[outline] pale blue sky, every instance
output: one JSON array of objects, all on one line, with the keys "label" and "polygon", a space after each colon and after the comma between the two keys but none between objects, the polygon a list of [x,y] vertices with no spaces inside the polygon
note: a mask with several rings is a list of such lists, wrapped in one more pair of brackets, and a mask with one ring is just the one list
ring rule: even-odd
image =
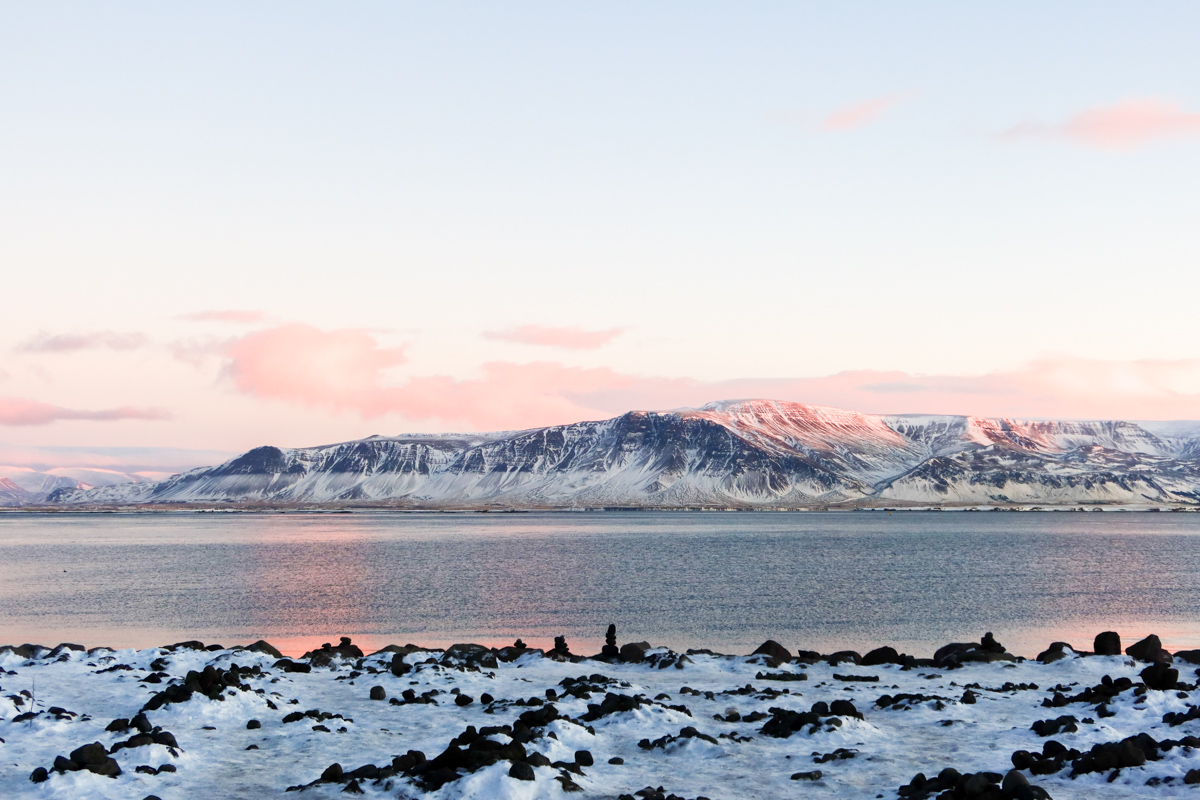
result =
[{"label": "pale blue sky", "polygon": [[[7,302],[0,320],[0,395],[77,409],[154,406],[172,421],[63,422],[0,429],[0,440],[45,444],[238,445],[257,435],[326,439],[399,428],[471,427],[471,419],[357,409],[231,386],[223,342],[252,330],[179,321],[180,314],[219,309],[263,309],[262,327],[297,321],[321,329],[366,328],[381,347],[406,346],[406,364],[379,372],[388,386],[419,376],[477,377],[483,363],[543,360],[637,376],[717,381],[821,377],[849,369],[976,377],[1048,357],[1115,361],[1200,359],[1194,307],[1200,284],[1200,140],[1192,126],[1200,112],[1200,6],[1187,3],[858,3],[440,3],[127,3],[0,3],[0,254]],[[1152,100],[1172,109],[1179,129],[1114,149],[1052,131],[1081,112]],[[623,330],[602,349],[565,351],[484,338],[481,334],[523,325]],[[141,333],[145,347],[30,353],[31,336]],[[829,114],[879,97],[893,104],[861,128],[822,130]],[[1165,391],[1186,392],[1200,392],[1200,377],[1186,369]],[[1042,135],[999,137],[1021,124],[1048,126]],[[208,352],[179,360],[181,342]]]}]

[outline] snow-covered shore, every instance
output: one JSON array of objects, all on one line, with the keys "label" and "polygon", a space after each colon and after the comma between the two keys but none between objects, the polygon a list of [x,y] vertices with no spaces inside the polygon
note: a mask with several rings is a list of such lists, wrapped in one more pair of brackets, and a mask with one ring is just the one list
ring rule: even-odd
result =
[{"label": "snow-covered shore", "polygon": [[[360,790],[366,797],[453,798],[633,797],[648,788],[685,798],[906,797],[936,796],[1093,798],[1190,796],[1200,788],[1184,784],[1189,772],[1200,768],[1200,718],[1191,653],[1146,672],[1150,661],[1167,662],[1149,645],[1130,655],[1081,655],[1068,648],[1043,654],[1044,661],[1015,659],[989,640],[939,653],[941,666],[879,650],[867,655],[791,653],[766,645],[764,654],[732,656],[629,646],[605,659],[581,659],[553,651],[456,647],[447,652],[395,647],[360,658],[352,645],[314,652],[307,660],[282,659],[268,647],[200,650],[197,643],[144,650],[0,648],[0,798],[42,798],[329,798]],[[971,779],[944,772],[941,784],[912,782],[918,772],[933,780],[948,767]]]}]

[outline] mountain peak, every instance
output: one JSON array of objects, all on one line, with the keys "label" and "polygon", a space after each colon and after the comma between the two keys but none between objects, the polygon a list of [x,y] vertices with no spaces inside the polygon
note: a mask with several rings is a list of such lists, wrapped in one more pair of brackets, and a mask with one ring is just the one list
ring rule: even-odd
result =
[{"label": "mountain peak", "polygon": [[50,498],[60,503],[244,503],[381,503],[415,508],[632,506],[651,507],[796,507],[895,504],[989,504],[1200,503],[1200,437],[1157,436],[1134,423],[1119,421],[1036,421],[936,415],[879,416],[829,407],[766,399],[737,399],[667,412],[631,412],[612,419],[513,432],[376,437],[311,448],[260,447],[216,467],[194,471],[157,483],[56,491]]}]

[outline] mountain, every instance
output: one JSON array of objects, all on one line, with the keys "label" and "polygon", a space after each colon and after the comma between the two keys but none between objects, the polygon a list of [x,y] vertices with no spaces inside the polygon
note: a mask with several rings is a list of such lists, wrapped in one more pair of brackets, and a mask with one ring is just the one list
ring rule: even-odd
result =
[{"label": "mountain", "polygon": [[0,507],[45,504],[49,495],[59,490],[84,490],[122,484],[162,480],[171,477],[171,472],[123,472],[99,467],[70,467],[56,468],[40,471],[28,467],[0,466]]},{"label": "mountain", "polygon": [[38,495],[27,491],[7,477],[0,477],[0,507],[26,505],[44,498],[44,495]]},{"label": "mountain", "polygon": [[1200,425],[1193,423],[1138,423],[1118,421],[1035,421],[923,415],[877,416],[831,408],[768,400],[722,401],[699,408],[662,412],[633,411],[611,419],[506,433],[382,436],[312,448],[259,447],[218,466],[192,470],[159,482],[54,491],[48,501],[60,504],[161,503],[384,504],[408,507],[804,507],[837,505],[1078,504],[1200,504]]}]

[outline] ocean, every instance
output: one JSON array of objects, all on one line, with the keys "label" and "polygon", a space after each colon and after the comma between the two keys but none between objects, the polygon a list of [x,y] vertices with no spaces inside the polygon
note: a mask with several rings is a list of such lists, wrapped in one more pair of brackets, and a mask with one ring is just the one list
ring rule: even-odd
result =
[{"label": "ocean", "polygon": [[743,654],[770,638],[793,650],[866,650],[885,644],[924,657],[946,642],[976,640],[989,630],[1012,652],[1030,657],[1057,639],[1088,650],[1096,632],[1116,629],[1127,643],[1156,632],[1169,649],[1200,648],[1200,514],[1109,512],[875,512],[301,513],[0,513],[0,642],[148,648],[190,638],[230,646],[265,638],[290,655],[348,635],[365,649],[410,642],[437,647],[461,641],[504,646],[519,637],[531,646],[548,648],[562,634],[576,653],[598,652],[608,623],[616,623],[620,640]]}]

